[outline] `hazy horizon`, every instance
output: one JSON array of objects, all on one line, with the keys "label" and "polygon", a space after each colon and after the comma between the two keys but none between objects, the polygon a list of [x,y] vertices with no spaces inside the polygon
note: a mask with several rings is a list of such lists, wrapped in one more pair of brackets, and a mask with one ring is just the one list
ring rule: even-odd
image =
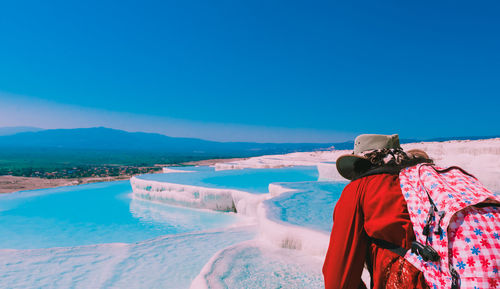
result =
[{"label": "hazy horizon", "polygon": [[307,6],[298,1],[235,2],[217,1],[209,3],[197,0],[176,3],[163,1],[114,3],[97,1],[44,3],[28,0],[21,4],[17,1],[2,4],[0,62],[0,126],[38,126],[46,128],[66,128],[102,126],[131,131],[154,132],[176,137],[188,137],[219,141],[280,142],[333,142],[349,140],[362,133],[400,134],[402,138],[425,138],[499,134],[497,111],[500,104],[500,39],[499,2],[472,3],[465,1],[441,2],[422,1],[413,3],[396,1],[346,3],[322,1]]},{"label": "hazy horizon", "polygon": [[[156,132],[151,132],[136,130],[131,130],[107,127],[103,126],[76,127],[64,128],[46,128],[31,126],[0,126],[0,136],[5,136],[14,134],[22,132],[36,132],[46,130],[58,130],[87,129],[99,128],[110,129],[125,131],[131,133],[150,133],[163,135],[169,137],[176,137],[167,134]],[[440,137],[424,138],[417,138],[409,136],[401,139],[403,141],[413,140],[422,141],[431,141],[437,139],[452,139],[471,138],[475,139],[486,138],[496,138],[500,136],[493,134],[491,135],[458,135],[445,137],[439,136]],[[295,141],[269,142],[247,141],[222,141],[206,139],[195,137],[188,137],[190,138],[204,140],[208,141],[223,142],[237,142],[264,143],[304,143],[302,142]],[[309,143],[327,144],[348,142],[352,142],[354,138],[348,138],[348,139],[333,141],[325,141],[311,142]]]}]

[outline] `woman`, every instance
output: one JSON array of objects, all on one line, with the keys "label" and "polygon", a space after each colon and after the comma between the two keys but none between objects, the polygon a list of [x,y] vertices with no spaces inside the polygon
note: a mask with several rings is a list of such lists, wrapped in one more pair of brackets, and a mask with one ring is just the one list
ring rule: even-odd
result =
[{"label": "woman", "polygon": [[359,288],[367,288],[360,278],[365,264],[371,276],[371,288],[396,288],[400,289],[411,288],[428,288],[422,273],[404,259],[399,251],[389,249],[393,247],[409,249],[415,238],[405,200],[400,189],[399,172],[402,168],[411,166],[424,162],[432,162],[423,151],[415,151],[406,153],[400,148],[398,135],[359,135],[355,141],[353,154],[339,157],[337,161],[337,168],[340,174],[351,181],[345,188],[334,210],[334,224],[331,235],[329,248],[326,257],[323,268],[326,289]]}]

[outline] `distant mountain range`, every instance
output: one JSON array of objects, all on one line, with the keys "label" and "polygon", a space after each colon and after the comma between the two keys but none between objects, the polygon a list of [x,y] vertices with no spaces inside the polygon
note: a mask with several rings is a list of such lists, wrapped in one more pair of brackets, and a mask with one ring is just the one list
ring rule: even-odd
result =
[{"label": "distant mountain range", "polygon": [[16,134],[16,133],[27,132],[34,132],[44,130],[44,129],[36,127],[22,126],[17,126],[15,127],[0,127],[0,136]]},{"label": "distant mountain range", "polygon": [[[191,138],[176,138],[154,133],[132,132],[101,127],[91,128],[65,129],[54,129],[46,130],[30,127],[18,127],[16,128],[0,128],[0,175],[11,174],[21,176],[39,176],[35,173],[43,173],[64,172],[64,170],[78,168],[83,172],[92,171],[91,167],[98,167],[104,170],[109,166],[119,166],[150,167],[159,164],[178,164],[197,160],[219,158],[249,157],[262,155],[283,154],[292,152],[311,151],[328,149],[332,147],[339,150],[353,149],[353,141],[337,143],[269,143],[231,142],[217,142]],[[442,138],[432,139],[426,141],[441,141],[455,139],[479,139],[492,137],[460,137],[456,138]],[[402,139],[401,143],[416,142],[421,141],[414,139]]]},{"label": "distant mountain range", "polygon": [[[289,152],[321,150],[333,147],[337,149],[353,149],[353,141],[338,143],[262,143],[240,142],[217,142],[191,138],[185,138],[171,137],[156,133],[130,132],[102,127],[69,129],[53,129],[45,130],[33,127],[12,127],[8,128],[0,128],[0,148],[16,148],[20,150],[34,148],[73,150],[120,151],[158,152],[175,154],[192,155],[249,156],[267,154],[289,153]],[[489,137],[462,137],[429,139],[424,141],[438,141],[491,138],[500,136],[491,136]],[[424,140],[412,139],[401,139],[402,143],[418,142]]]},{"label": "distant mountain range", "polygon": [[[0,136],[0,148],[16,148],[20,149],[35,148],[60,149],[69,150],[73,149],[78,150],[130,151],[151,152],[157,152],[188,155],[232,155],[240,155],[245,156],[275,153],[282,153],[326,149],[334,144],[316,143],[261,143],[239,142],[217,142],[191,138],[185,138],[171,137],[155,133],[131,132],[101,127],[94,128],[56,129],[22,132]],[[339,144],[343,148],[352,147],[352,143]]]}]

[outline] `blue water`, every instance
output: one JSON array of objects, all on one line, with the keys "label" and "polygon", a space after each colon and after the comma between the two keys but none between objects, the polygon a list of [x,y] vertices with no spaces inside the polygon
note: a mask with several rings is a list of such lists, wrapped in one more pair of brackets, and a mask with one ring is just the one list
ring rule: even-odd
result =
[{"label": "blue water", "polygon": [[280,185],[286,188],[293,189],[294,191],[285,193],[277,197],[264,201],[265,205],[269,207],[268,214],[269,218],[299,226],[313,229],[330,233],[333,223],[333,210],[347,182],[325,182],[312,182],[284,183]]},{"label": "blue water", "polygon": [[214,228],[223,227],[233,223],[238,218],[233,214],[196,210],[132,199],[132,192],[129,181],[118,181],[31,191],[19,192],[11,194],[0,195],[0,249],[25,249],[59,247],[118,242],[123,243],[132,243],[168,234],[175,234]]},{"label": "blue water", "polygon": [[[188,288],[194,278],[216,252],[254,238],[258,233],[258,226],[247,223],[243,226],[229,226],[242,218],[236,214],[176,207],[133,198],[130,181],[121,181],[29,191],[0,195],[0,284],[1,288]],[[300,184],[317,183],[318,174],[315,167],[302,167],[271,169],[250,169],[215,172],[213,168],[206,167],[186,168],[181,169],[196,172],[144,175],[139,178],[206,187],[238,189],[258,194],[268,193],[268,184],[275,182],[302,182],[291,184],[305,194],[293,194],[288,198],[276,199],[273,204],[284,210],[276,209],[277,215],[284,221],[308,226],[314,222],[325,223],[322,212],[316,209],[329,208],[332,203],[327,194],[327,200],[313,197],[316,189],[320,191],[327,188]],[[306,288],[321,287],[320,263],[302,262],[302,255],[293,260],[291,252],[274,253],[274,249],[261,252],[255,248],[224,259],[221,266],[224,272],[215,272],[214,280],[227,280],[227,284],[272,287],[282,286]],[[5,250],[1,249],[38,249],[34,250]],[[107,244],[116,242],[129,244]],[[310,270],[303,271],[307,265]]]},{"label": "blue water", "polygon": [[193,173],[185,173],[149,174],[138,176],[141,179],[159,181],[187,185],[215,188],[234,189],[246,191],[251,193],[260,194],[268,193],[268,187],[270,183],[277,182],[291,182],[314,181],[318,180],[318,172],[316,166],[301,166],[271,169],[251,169],[231,170],[215,171],[214,167],[187,167],[182,170],[193,170]]}]

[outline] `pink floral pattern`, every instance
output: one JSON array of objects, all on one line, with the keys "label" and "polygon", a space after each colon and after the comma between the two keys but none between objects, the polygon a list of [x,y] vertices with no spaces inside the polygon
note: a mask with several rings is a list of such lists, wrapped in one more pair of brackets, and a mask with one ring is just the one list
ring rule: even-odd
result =
[{"label": "pink floral pattern", "polygon": [[449,267],[453,267],[458,273],[460,277],[460,288],[464,289],[489,288],[500,288],[500,208],[493,206],[477,207],[473,205],[485,203],[500,203],[500,198],[485,188],[479,181],[457,169],[450,170],[445,173],[440,173],[435,170],[443,170],[425,163],[401,170],[400,179],[402,192],[406,200],[417,241],[426,244],[426,236],[422,234],[430,208],[429,194],[436,205],[438,211],[444,212],[442,219],[436,214],[430,223],[430,229],[434,232],[439,225],[442,229],[442,234],[431,234],[427,242],[437,251],[441,258],[438,262],[425,261],[419,256],[410,251],[405,255],[406,259],[424,273],[426,280],[431,288],[451,288],[452,278]]}]

